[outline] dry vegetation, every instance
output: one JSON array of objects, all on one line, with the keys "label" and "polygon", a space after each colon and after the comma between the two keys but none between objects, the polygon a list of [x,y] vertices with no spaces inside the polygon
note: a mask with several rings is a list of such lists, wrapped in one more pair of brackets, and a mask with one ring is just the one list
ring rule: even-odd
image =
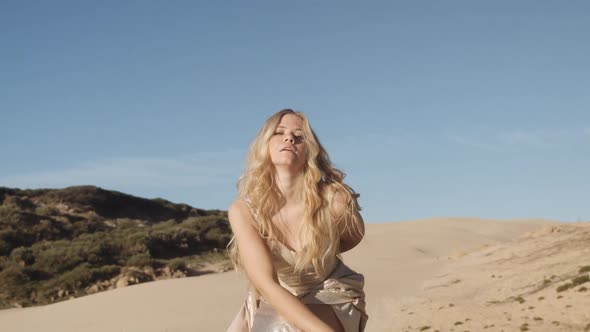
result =
[{"label": "dry vegetation", "polygon": [[230,265],[224,250],[231,237],[226,211],[196,209],[184,204],[174,204],[162,199],[145,199],[91,186],[80,186],[56,190],[49,189],[23,190],[0,187],[0,308],[17,307],[45,304],[100,291],[158,279],[188,276],[230,269]]}]

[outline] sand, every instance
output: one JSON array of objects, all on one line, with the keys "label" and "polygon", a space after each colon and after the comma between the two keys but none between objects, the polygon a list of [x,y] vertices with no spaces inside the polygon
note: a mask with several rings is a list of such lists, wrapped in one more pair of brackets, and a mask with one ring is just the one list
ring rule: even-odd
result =
[{"label": "sand", "polygon": [[[366,279],[367,311],[370,316],[366,331],[524,331],[523,327],[535,331],[584,331],[590,321],[590,292],[579,291],[584,287],[590,288],[590,281],[559,293],[555,289],[576,277],[581,266],[590,265],[590,223],[563,223],[541,219],[496,221],[473,218],[441,218],[367,225],[366,235],[360,245],[344,255],[344,261],[352,268],[364,274]],[[242,276],[231,270],[230,272],[152,282],[121,288],[45,306],[0,311],[0,326],[2,331],[73,331],[224,331],[238,310],[245,296],[246,284]]]}]

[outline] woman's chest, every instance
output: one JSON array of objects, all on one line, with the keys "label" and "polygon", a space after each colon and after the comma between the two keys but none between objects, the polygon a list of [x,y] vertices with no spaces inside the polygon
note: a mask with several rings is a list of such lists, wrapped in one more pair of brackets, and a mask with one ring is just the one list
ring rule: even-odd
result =
[{"label": "woman's chest", "polygon": [[295,251],[299,251],[302,246],[299,235],[304,223],[305,215],[303,207],[292,207],[290,208],[283,208],[271,218],[271,222],[280,231],[279,238],[281,243],[291,250]]}]

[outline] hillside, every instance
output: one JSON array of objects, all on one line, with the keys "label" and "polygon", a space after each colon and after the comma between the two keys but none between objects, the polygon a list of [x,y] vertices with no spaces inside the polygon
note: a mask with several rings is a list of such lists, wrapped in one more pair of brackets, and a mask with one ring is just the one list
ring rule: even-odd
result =
[{"label": "hillside", "polygon": [[185,204],[176,204],[160,198],[148,199],[108,190],[93,186],[75,186],[61,189],[42,189],[28,190],[0,187],[0,308],[28,306],[51,303],[101,291],[154,280],[187,276],[227,270],[231,267],[223,250],[231,237],[226,211],[197,209]]}]

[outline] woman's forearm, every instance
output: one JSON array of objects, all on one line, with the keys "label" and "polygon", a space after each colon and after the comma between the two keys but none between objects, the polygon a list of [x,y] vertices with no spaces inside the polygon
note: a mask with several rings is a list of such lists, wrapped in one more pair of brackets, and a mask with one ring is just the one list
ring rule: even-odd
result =
[{"label": "woman's forearm", "polygon": [[279,283],[273,283],[260,290],[262,295],[267,302],[269,302],[278,313],[296,327],[305,332],[312,331],[331,332],[335,331],[330,326],[321,320],[306,306],[296,297],[284,288]]}]

